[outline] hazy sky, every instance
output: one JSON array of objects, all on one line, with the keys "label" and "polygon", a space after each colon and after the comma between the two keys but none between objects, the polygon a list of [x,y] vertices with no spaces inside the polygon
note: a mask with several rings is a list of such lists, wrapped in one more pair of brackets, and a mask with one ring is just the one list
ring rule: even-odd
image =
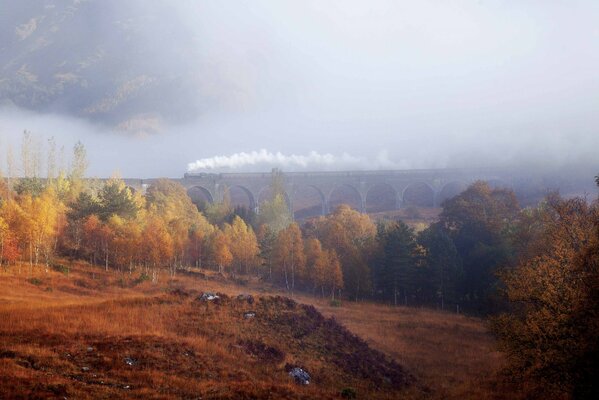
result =
[{"label": "hazy sky", "polygon": [[[599,134],[599,1],[534,1],[436,0],[242,1],[129,1],[127,6],[155,19],[166,18],[154,29],[147,29],[147,41],[157,43],[156,57],[139,62],[157,63],[170,42],[186,45],[180,61],[169,52],[170,61],[163,63],[170,73],[197,71],[197,113],[181,122],[161,124],[161,132],[147,135],[131,135],[69,113],[46,114],[6,107],[0,110],[0,145],[4,149],[9,141],[17,148],[23,128],[42,138],[53,136],[67,147],[82,139],[88,150],[92,174],[105,176],[118,169],[126,177],[181,176],[192,162],[195,167],[226,169],[227,165],[248,169],[269,170],[273,162],[287,169],[384,168],[418,168],[509,164],[527,162],[555,165],[581,161],[598,166]],[[171,24],[186,38],[172,36]],[[106,27],[98,27],[98,34],[105,34]]]}]

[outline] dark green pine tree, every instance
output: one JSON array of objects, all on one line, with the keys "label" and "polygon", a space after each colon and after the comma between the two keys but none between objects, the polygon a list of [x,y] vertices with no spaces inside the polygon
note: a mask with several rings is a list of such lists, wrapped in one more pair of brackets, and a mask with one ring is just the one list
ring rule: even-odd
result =
[{"label": "dark green pine tree", "polygon": [[420,286],[418,270],[418,248],[413,230],[404,223],[400,222],[394,222],[383,227],[379,227],[379,243],[381,243],[381,253],[379,257],[379,264],[376,269],[377,273],[376,280],[378,288],[386,300],[392,300],[396,306],[402,300],[407,306],[409,298],[416,298]]},{"label": "dark green pine tree", "polygon": [[98,196],[98,200],[100,207],[98,215],[103,221],[107,221],[112,215],[117,215],[126,219],[132,219],[137,215],[138,207],[134,200],[131,190],[121,181],[117,180],[110,180],[100,189]]},{"label": "dark green pine tree", "polygon": [[446,303],[457,304],[459,299],[458,292],[458,286],[460,282],[462,274],[462,269],[461,264],[457,250],[453,241],[449,235],[440,224],[433,224],[418,235],[418,243],[425,249],[424,264],[423,269],[426,276],[425,285],[425,294],[428,301],[440,302],[441,308],[444,310]]}]

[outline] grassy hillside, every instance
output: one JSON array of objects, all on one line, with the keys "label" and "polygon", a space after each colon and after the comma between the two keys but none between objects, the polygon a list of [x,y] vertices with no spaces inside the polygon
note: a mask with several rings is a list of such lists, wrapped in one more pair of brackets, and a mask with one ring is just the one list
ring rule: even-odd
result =
[{"label": "grassy hillside", "polygon": [[[217,275],[200,273],[158,276],[158,282],[140,280],[139,276],[109,272],[83,264],[74,264],[69,270],[45,272],[25,266],[0,272],[0,389],[7,398],[232,398],[339,398],[342,389],[353,388],[358,398],[500,398],[506,395],[506,388],[497,386],[496,372],[502,361],[500,355],[492,351],[493,343],[480,320],[438,312],[370,304],[345,304],[334,308],[325,300],[301,295],[290,301],[258,282],[231,282]],[[310,385],[297,385],[287,372],[295,365],[311,373]],[[204,291],[221,292],[219,301],[206,302],[198,299]],[[254,302],[236,298],[241,293],[252,294]],[[250,311],[256,313],[254,318],[244,315]]]}]

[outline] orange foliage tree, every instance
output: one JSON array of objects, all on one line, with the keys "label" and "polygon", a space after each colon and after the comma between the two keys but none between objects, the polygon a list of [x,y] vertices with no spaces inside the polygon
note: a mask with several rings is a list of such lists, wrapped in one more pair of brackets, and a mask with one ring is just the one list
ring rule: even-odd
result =
[{"label": "orange foliage tree", "polygon": [[599,368],[599,343],[596,336],[599,331],[599,204],[589,206],[584,198],[564,200],[552,196],[539,214],[543,228],[529,244],[517,267],[504,272],[502,277],[511,309],[494,320],[494,330],[498,334],[502,348],[507,353],[513,375],[540,384],[535,389],[552,394],[559,393],[578,398],[597,398],[596,372]]},{"label": "orange foliage tree", "polygon": [[319,218],[311,229],[311,233],[319,239],[325,248],[334,250],[339,256],[342,268],[345,288],[350,291],[350,295],[357,299],[361,296],[371,294],[371,272],[368,263],[374,248],[376,232],[376,227],[368,215],[359,213],[346,205],[341,205],[329,216]]}]

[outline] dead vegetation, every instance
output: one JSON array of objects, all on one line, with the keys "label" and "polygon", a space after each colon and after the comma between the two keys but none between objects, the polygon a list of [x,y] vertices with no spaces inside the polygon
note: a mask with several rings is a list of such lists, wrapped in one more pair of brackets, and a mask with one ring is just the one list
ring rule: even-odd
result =
[{"label": "dead vegetation", "polygon": [[[295,302],[254,281],[240,287],[208,274],[180,274],[176,277],[160,276],[157,283],[140,280],[138,276],[105,271],[85,264],[72,264],[68,273],[11,269],[0,273],[0,387],[4,398],[205,398],[231,399],[256,398],[340,398],[340,392],[356,393],[358,398],[500,398],[507,393],[497,388],[497,368],[502,362],[501,356],[491,351],[493,343],[479,320],[437,312],[369,304],[345,304],[333,308],[326,301],[307,296],[298,296]],[[286,370],[296,366],[308,371],[312,377],[310,385],[296,385]],[[219,300],[200,301],[201,294],[209,291],[218,293]],[[248,312],[255,313],[254,317],[246,318]]]}]

